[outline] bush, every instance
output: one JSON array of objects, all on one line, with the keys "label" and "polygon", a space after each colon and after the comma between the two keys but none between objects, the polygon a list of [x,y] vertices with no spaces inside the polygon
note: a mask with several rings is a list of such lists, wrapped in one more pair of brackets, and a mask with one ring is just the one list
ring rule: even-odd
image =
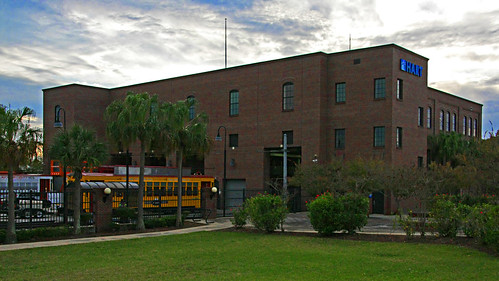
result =
[{"label": "bush", "polygon": [[233,217],[231,220],[232,224],[237,228],[240,228],[247,224],[248,214],[244,207],[240,207],[233,212]]},{"label": "bush", "polygon": [[455,203],[451,201],[451,197],[446,195],[436,195],[433,201],[430,212],[430,216],[431,220],[430,225],[433,229],[434,232],[438,233],[439,236],[444,237],[456,237],[458,231],[461,225],[462,217],[459,210]]},{"label": "bush", "polygon": [[398,223],[402,228],[406,234],[407,238],[412,239],[416,231],[417,225],[417,221],[414,220],[412,210],[410,210],[408,214],[404,216],[399,211],[399,216],[397,220]]},{"label": "bush", "polygon": [[482,207],[482,211],[480,211],[480,217],[479,222],[483,223],[480,233],[480,241],[485,245],[493,249],[497,252],[499,252],[499,205],[495,205],[484,204]]},{"label": "bush", "polygon": [[284,220],[286,216],[287,212],[287,208],[282,200],[279,196],[275,195],[266,194],[264,195],[260,194],[250,199],[246,203],[246,209],[249,219],[256,228],[260,230],[264,230],[268,232],[272,232],[279,227],[279,226]]},{"label": "bush", "polygon": [[19,242],[35,240],[41,238],[47,238],[62,237],[69,236],[71,233],[70,228],[63,226],[59,227],[44,227],[32,229],[22,229],[16,231],[17,241]]},{"label": "bush", "polygon": [[88,213],[84,212],[80,214],[80,225],[85,226],[83,225],[88,225],[92,224],[93,219],[93,215],[92,213]]},{"label": "bush", "polygon": [[354,233],[356,229],[360,229],[367,224],[367,216],[369,208],[369,202],[367,198],[351,193],[344,196],[335,197],[330,193],[325,193],[317,197],[314,201],[307,203],[311,223],[314,229],[323,235],[331,235],[336,231],[345,230],[350,233]]},{"label": "bush", "polygon": [[[165,217],[149,219],[144,221],[145,227],[146,228],[151,229],[149,228],[167,227],[171,227],[176,225],[176,216],[165,216]],[[185,217],[183,215],[182,218],[182,224],[183,222]]]},{"label": "bush", "polygon": [[2,229],[0,229],[0,243],[4,243],[6,238],[6,231]]},{"label": "bush", "polygon": [[357,229],[359,230],[367,224],[368,220],[367,216],[369,212],[369,199],[358,194],[349,193],[344,196],[340,197],[343,203],[344,207],[343,221],[344,225],[343,229],[350,233],[354,233]]},{"label": "bush", "polygon": [[137,218],[136,210],[133,208],[124,207],[120,207],[116,209],[113,209],[113,213],[112,216],[118,218],[120,223],[128,223],[132,220]]}]

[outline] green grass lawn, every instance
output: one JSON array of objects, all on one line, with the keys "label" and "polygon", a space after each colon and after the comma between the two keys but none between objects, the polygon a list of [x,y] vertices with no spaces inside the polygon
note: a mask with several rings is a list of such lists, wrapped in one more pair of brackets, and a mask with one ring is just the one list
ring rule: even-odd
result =
[{"label": "green grass lawn", "polygon": [[408,243],[389,243],[354,241],[314,237],[223,232],[202,232],[190,234],[96,243],[36,249],[0,252],[0,280],[454,280],[499,280],[499,259],[471,249],[450,245],[443,245]]}]

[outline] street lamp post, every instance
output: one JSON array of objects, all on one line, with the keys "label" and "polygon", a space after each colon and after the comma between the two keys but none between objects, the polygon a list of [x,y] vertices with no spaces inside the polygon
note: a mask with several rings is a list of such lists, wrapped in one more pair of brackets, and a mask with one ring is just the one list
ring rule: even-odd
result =
[{"label": "street lamp post", "polygon": [[[66,131],[66,114],[65,110],[61,107],[59,107],[56,113],[57,118],[56,119],[54,123],[54,127],[57,128],[63,128],[64,132]],[[68,204],[66,188],[66,166],[63,162],[63,180],[64,208],[64,224],[68,224],[68,208],[67,204]],[[61,110],[63,113],[63,121],[62,123],[59,119],[60,114]]]},{"label": "street lamp post", "polygon": [[222,191],[223,195],[223,216],[225,217],[226,208],[225,203],[226,205],[226,177],[227,159],[226,146],[227,134],[227,130],[225,126],[219,126],[218,130],[217,131],[217,135],[215,139],[217,141],[221,141],[222,139],[220,135],[220,129],[223,128],[224,130],[224,169],[223,178],[222,183],[223,181],[223,187]]}]

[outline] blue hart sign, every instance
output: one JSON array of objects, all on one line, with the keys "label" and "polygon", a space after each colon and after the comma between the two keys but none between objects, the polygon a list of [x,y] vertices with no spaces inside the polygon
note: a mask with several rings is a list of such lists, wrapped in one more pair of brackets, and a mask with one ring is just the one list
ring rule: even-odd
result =
[{"label": "blue hart sign", "polygon": [[422,77],[423,67],[412,63],[403,59],[401,59],[400,62],[400,69],[405,72],[415,75],[419,77]]}]

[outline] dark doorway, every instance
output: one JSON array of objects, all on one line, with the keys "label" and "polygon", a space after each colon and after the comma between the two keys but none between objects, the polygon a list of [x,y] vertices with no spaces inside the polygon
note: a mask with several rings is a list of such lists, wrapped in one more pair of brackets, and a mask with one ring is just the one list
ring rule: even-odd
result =
[{"label": "dark doorway", "polygon": [[372,193],[372,213],[375,214],[384,214],[384,193],[382,192],[378,191]]}]

